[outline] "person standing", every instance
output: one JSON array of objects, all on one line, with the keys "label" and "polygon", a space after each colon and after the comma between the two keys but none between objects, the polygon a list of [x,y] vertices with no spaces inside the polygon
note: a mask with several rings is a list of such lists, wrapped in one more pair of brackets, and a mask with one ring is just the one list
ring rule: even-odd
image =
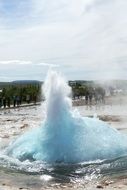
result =
[{"label": "person standing", "polygon": [[3,100],[3,105],[5,109],[6,107],[6,97],[4,95]]},{"label": "person standing", "polygon": [[0,96],[0,109],[3,105],[2,96],[1,98]]},{"label": "person standing", "polygon": [[13,96],[13,107],[17,106],[16,105],[16,96]]},{"label": "person standing", "polygon": [[10,107],[10,97],[8,97],[7,100],[7,105],[9,109]]}]

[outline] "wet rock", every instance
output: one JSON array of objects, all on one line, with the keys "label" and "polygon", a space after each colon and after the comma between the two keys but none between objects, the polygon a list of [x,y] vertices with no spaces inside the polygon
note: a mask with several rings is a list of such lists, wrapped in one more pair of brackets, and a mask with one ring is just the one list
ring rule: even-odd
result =
[{"label": "wet rock", "polygon": [[107,186],[113,183],[113,181],[106,181],[105,180],[104,185]]},{"label": "wet rock", "polygon": [[4,184],[3,182],[2,186],[6,186],[5,182]]},{"label": "wet rock", "polygon": [[24,128],[28,127],[28,124],[24,124],[24,125],[20,127],[20,129],[24,129]]},{"label": "wet rock", "polygon": [[14,121],[12,119],[8,119],[5,121]]},{"label": "wet rock", "polygon": [[2,138],[9,138],[9,135],[5,134]]},{"label": "wet rock", "polygon": [[14,132],[13,135],[14,136],[16,136],[20,134],[18,132]]},{"label": "wet rock", "polygon": [[102,184],[98,184],[96,187],[96,188],[103,189],[104,188]]},{"label": "wet rock", "polygon": [[114,181],[107,180],[105,181],[101,181],[101,184],[103,187],[108,186],[111,184],[113,184]]}]

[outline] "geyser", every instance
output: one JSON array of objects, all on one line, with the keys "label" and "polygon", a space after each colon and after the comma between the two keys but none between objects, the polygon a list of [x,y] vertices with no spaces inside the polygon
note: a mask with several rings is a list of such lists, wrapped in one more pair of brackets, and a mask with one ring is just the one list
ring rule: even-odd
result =
[{"label": "geyser", "polygon": [[82,117],[77,111],[72,109],[71,100],[69,97],[71,91],[69,87],[63,78],[58,72],[50,71],[47,77],[44,85],[44,89],[46,101],[46,117],[43,122],[41,126],[29,131],[10,144],[6,151],[7,155],[23,160],[41,160],[48,163],[54,163],[58,162],[69,163],[79,163],[79,162],[109,159],[117,158],[117,157],[127,155],[127,137],[120,133],[116,129],[112,128],[105,123],[96,118]]}]

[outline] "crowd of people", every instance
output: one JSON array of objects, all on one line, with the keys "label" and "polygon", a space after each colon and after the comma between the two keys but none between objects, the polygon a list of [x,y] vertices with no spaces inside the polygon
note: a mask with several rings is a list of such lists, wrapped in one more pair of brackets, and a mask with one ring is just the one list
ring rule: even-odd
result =
[{"label": "crowd of people", "polygon": [[87,105],[95,105],[93,104],[97,105],[100,104],[105,104],[105,90],[101,88],[93,89],[91,91],[91,87],[90,89],[87,89],[82,95],[79,93],[73,94],[73,99],[76,100],[82,99],[86,100],[83,102]]},{"label": "crowd of people", "polygon": [[0,108],[4,108],[17,107],[21,106],[23,104],[28,104],[32,102],[32,103],[36,104],[37,99],[36,95],[32,100],[30,96],[31,95],[26,95],[26,97],[22,97],[17,95],[15,97],[15,95],[12,97],[7,96],[9,97],[2,96],[4,97],[1,96],[0,99]]},{"label": "crowd of people", "polygon": [[[93,87],[81,88],[83,87],[78,88],[76,87],[77,88],[72,88],[72,97],[74,101],[77,100],[84,100],[83,103],[83,105],[99,105],[100,103],[105,104],[105,90],[102,88],[91,88]],[[39,93],[35,95],[36,94],[29,95],[31,94],[26,94],[23,96],[19,95],[15,95],[9,96],[10,95],[6,93],[6,96],[4,92],[4,94],[0,96],[0,108],[7,108],[14,107],[18,107],[24,104],[28,104],[32,103],[36,104],[37,101],[41,101],[43,99]],[[40,96],[41,98],[39,98]]]}]

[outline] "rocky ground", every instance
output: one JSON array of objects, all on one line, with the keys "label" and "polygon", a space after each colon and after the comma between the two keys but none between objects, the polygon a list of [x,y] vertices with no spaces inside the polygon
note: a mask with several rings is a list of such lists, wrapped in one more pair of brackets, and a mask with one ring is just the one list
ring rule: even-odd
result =
[{"label": "rocky ground", "polygon": [[[15,178],[15,175],[8,173],[8,171],[4,171],[0,170],[0,190],[15,190],[24,189],[22,190],[31,189],[37,190],[46,189],[54,189],[52,190],[58,189],[62,189],[69,190],[76,189],[80,190],[84,189],[88,190],[101,189],[111,190],[114,189],[118,190],[119,189],[126,190],[127,188],[127,179],[125,175],[118,178],[112,179],[104,179],[101,181],[82,184],[79,185],[78,183],[74,184],[63,184],[53,185],[53,183],[50,187],[46,185],[47,181],[39,178],[35,180],[35,176],[26,176],[20,175]],[[15,138],[25,131],[29,129],[34,127],[38,127],[41,123],[43,119],[45,114],[43,106],[30,106],[32,107],[27,107],[17,108],[9,110],[9,109],[0,111],[0,148],[3,148],[5,146]],[[98,117],[103,120],[107,122],[113,127],[117,128],[119,130],[124,133],[127,133],[127,106],[123,104],[121,105],[117,105],[97,106],[78,106],[78,109],[83,116]]]}]

